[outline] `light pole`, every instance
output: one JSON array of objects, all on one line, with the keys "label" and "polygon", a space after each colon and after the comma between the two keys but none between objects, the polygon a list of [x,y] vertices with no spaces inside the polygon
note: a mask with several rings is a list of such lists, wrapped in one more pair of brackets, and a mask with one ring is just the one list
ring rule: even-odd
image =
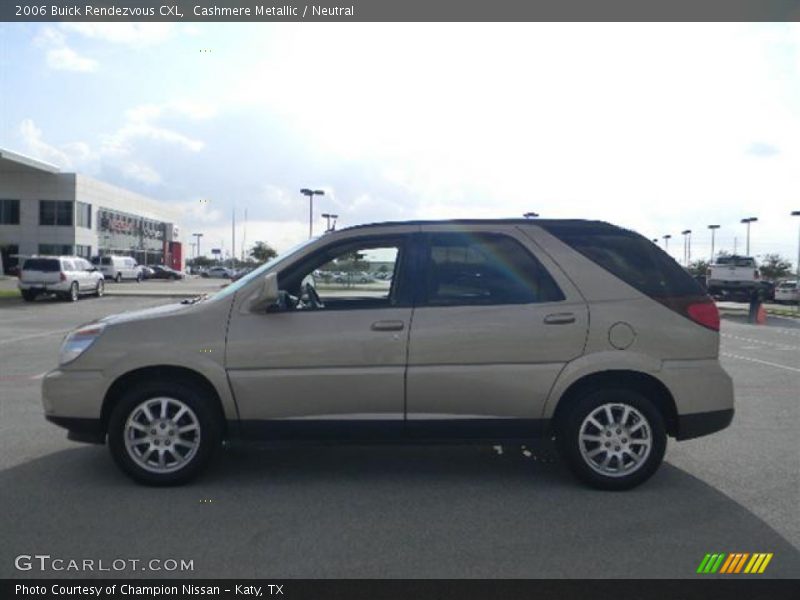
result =
[{"label": "light pole", "polygon": [[[796,275],[798,288],[800,288],[800,226],[798,229],[798,253],[796,269]],[[800,217],[800,210],[796,211],[792,211],[790,216],[796,216]],[[800,309],[800,302],[798,305],[798,309]]]},{"label": "light pole", "polygon": [[746,256],[750,257],[750,223],[758,221],[757,217],[751,217],[747,218],[741,219],[741,223],[747,224],[746,248]]},{"label": "light pole", "polygon": [[196,238],[196,244],[195,242],[196,250],[196,258],[200,256],[200,238],[203,237],[203,233],[195,233],[191,234]]},{"label": "light pole", "polygon": [[720,225],[707,225],[708,229],[711,230],[711,236],[712,234],[711,243],[711,257],[710,262],[713,263],[714,261],[715,239],[715,230],[720,228]]},{"label": "light pole", "polygon": [[[327,224],[326,225],[326,232],[332,231],[335,229],[336,221],[338,214],[324,213],[320,216],[326,219]],[[333,226],[331,226],[331,221],[333,221]]]},{"label": "light pole", "polygon": [[324,190],[313,190],[306,188],[304,188],[299,191],[304,195],[309,197],[309,240],[313,235],[313,199],[314,195],[324,195]]},{"label": "light pole", "polygon": [[669,234],[665,234],[667,235],[662,236],[665,242],[665,250],[668,254],[668,243],[672,236]]},{"label": "light pole", "polygon": [[688,266],[691,259],[691,236],[692,230],[688,229],[681,232],[684,237],[684,260],[685,266],[689,267]]},{"label": "light pole", "polygon": [[533,212],[527,212],[523,214],[523,217],[527,219],[534,218],[536,218],[540,216],[539,213]]}]

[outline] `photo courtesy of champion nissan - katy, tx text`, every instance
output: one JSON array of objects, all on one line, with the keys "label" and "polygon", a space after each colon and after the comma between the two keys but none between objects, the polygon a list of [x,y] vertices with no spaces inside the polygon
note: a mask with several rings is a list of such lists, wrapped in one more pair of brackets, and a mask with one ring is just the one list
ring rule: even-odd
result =
[{"label": "photo courtesy of champion nissan - katy, tx text", "polygon": [[[381,223],[347,228],[309,240],[212,295],[146,310],[107,317],[80,327],[64,339],[59,366],[43,378],[43,403],[48,420],[68,429],[71,440],[108,444],[115,462],[138,482],[159,485],[184,483],[201,472],[223,440],[235,438],[281,442],[416,443],[524,443],[540,437],[552,438],[574,474],[589,485],[610,490],[629,489],[647,480],[662,463],[668,436],[682,441],[727,428],[734,415],[732,380],[719,364],[719,316],[716,306],[692,277],[654,243],[633,232],[598,221],[509,219]],[[382,265],[391,277],[364,285],[332,286],[325,282],[342,264],[362,260]]]}]

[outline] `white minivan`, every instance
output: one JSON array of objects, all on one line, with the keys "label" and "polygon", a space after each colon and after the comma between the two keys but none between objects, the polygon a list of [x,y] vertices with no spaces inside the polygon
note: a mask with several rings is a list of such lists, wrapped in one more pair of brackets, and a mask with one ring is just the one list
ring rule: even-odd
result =
[{"label": "white minivan", "polygon": [[112,279],[118,283],[126,279],[141,282],[144,276],[141,268],[132,257],[122,256],[104,256],[102,257],[93,257],[92,262],[98,269],[106,279]]}]

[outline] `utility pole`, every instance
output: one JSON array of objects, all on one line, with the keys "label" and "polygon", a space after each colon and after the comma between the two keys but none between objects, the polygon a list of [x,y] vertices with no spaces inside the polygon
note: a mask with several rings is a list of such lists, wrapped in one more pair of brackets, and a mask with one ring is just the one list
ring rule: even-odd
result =
[{"label": "utility pole", "polygon": [[236,222],[235,215],[235,203],[232,212],[232,239],[231,262],[231,268],[235,267],[234,266],[235,260],[236,237],[235,222]]},{"label": "utility pole", "polygon": [[201,256],[200,255],[200,238],[203,237],[203,233],[193,233],[192,235],[196,238],[197,257]]},{"label": "utility pole", "polygon": [[324,195],[324,190],[313,190],[308,188],[304,188],[300,190],[301,193],[309,198],[309,239],[313,237],[313,199],[314,195]]},{"label": "utility pole", "polygon": [[746,247],[746,256],[750,257],[750,227],[751,223],[758,221],[757,217],[748,217],[750,218],[745,218],[741,220],[741,224],[742,223],[746,224],[747,228]]},{"label": "utility pole", "polygon": [[706,226],[711,230],[711,253],[710,262],[712,263],[714,262],[715,240],[715,230],[720,228],[720,225],[710,225]]}]

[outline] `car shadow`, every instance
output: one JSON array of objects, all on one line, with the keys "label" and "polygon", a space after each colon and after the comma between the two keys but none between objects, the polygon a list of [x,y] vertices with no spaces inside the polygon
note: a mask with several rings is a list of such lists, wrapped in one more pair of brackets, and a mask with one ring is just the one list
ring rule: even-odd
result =
[{"label": "car shadow", "polygon": [[[501,456],[489,447],[332,447],[272,448],[234,447],[223,450],[208,473],[194,483],[178,488],[150,488],[132,483],[113,466],[106,448],[89,446],[61,451],[0,472],[0,526],[4,542],[0,547],[0,577],[176,577],[340,578],[344,577],[453,578],[567,577],[572,578],[692,578],[706,552],[772,552],[775,556],[762,577],[795,577],[800,570],[800,553],[769,526],[726,495],[668,463],[646,484],[628,492],[599,492],[578,484],[560,461],[535,453],[531,458],[508,446]],[[116,558],[193,560],[192,572],[122,570],[118,572],[16,571],[13,558],[21,554],[43,554],[66,559],[102,559],[108,565]]]}]

